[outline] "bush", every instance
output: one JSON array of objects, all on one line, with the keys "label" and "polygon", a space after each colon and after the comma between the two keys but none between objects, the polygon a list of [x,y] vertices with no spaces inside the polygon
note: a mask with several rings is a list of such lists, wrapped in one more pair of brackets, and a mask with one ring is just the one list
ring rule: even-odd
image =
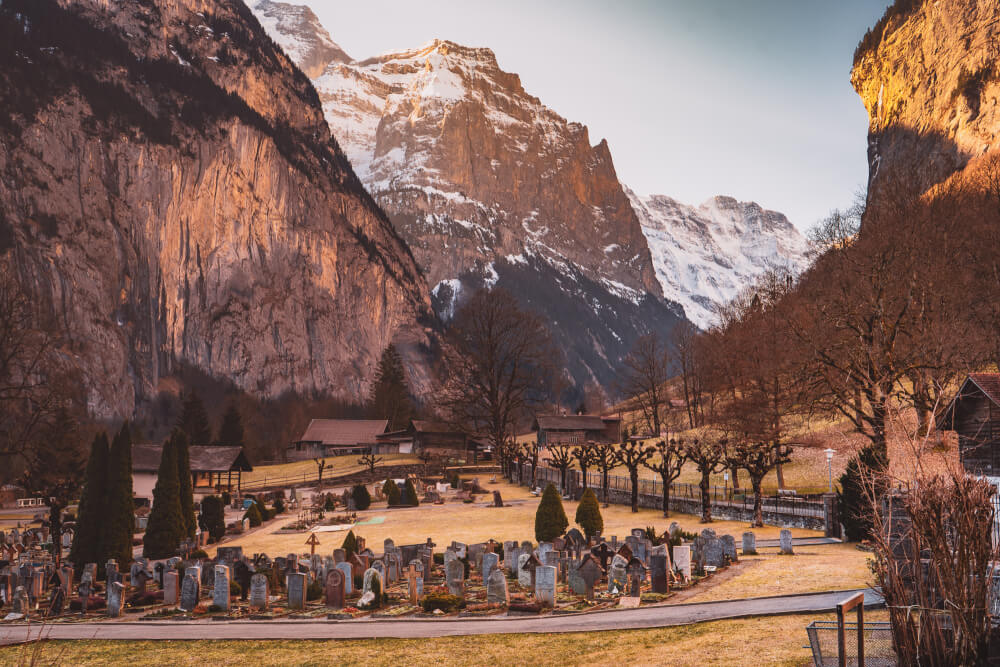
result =
[{"label": "bush", "polygon": [[209,557],[207,552],[200,548],[198,548],[193,550],[190,554],[189,559],[192,560],[206,559]]},{"label": "bush", "polygon": [[433,561],[435,565],[444,565],[444,553],[433,553]]},{"label": "bush", "polygon": [[241,596],[242,592],[242,588],[238,582],[234,581],[230,581],[230,595],[233,597],[237,597]]},{"label": "bush", "polygon": [[325,499],[324,506],[324,510],[329,511],[334,511],[336,508],[336,502],[333,494],[327,494]]},{"label": "bush", "polygon": [[536,540],[540,542],[548,542],[563,534],[569,525],[559,493],[554,484],[549,483],[544,491],[536,513],[535,522],[535,532]]},{"label": "bush", "polygon": [[386,480],[382,488],[383,495],[386,497],[388,504],[391,507],[397,506],[401,504],[401,494],[398,486],[392,478]]},{"label": "bush", "polygon": [[464,606],[464,600],[458,596],[445,593],[430,593],[425,596],[421,602],[421,606],[425,612],[432,612],[438,609],[446,613],[449,613],[457,610]]},{"label": "bush", "polygon": [[371,497],[366,487],[360,484],[354,486],[352,489],[352,497],[353,497],[356,509],[361,511],[366,510],[371,506]]},{"label": "bush", "polygon": [[280,496],[275,499],[274,504],[274,510],[276,514],[284,513],[286,509],[284,499]]},{"label": "bush", "polygon": [[343,541],[341,548],[345,550],[345,559],[349,560],[353,554],[357,553],[357,542],[356,537],[353,532],[353,530],[350,530]]},{"label": "bush", "polygon": [[588,540],[603,531],[603,519],[600,510],[599,503],[592,489],[588,488],[584,492],[582,496],[575,515],[575,521],[581,528]]},{"label": "bush", "polygon": [[307,586],[306,597],[307,601],[312,601],[320,599],[324,593],[324,589],[322,585],[319,581],[314,581]]},{"label": "bush", "polygon": [[244,515],[244,519],[248,519],[251,527],[256,527],[261,525],[264,519],[256,502],[252,502]]},{"label": "bush", "polygon": [[412,478],[407,478],[404,487],[404,503],[409,506],[419,506],[419,497],[414,483]]}]

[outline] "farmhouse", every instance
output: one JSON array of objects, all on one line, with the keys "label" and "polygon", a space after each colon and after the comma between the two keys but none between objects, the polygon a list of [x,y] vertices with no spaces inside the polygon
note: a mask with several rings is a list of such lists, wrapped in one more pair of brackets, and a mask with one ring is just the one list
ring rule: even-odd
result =
[{"label": "farmhouse", "polygon": [[437,456],[463,458],[469,461],[478,462],[478,453],[483,444],[446,423],[422,420],[412,420],[408,430],[413,442],[413,451],[418,452],[430,452]]},{"label": "farmhouse", "polygon": [[[194,445],[189,447],[189,454],[193,493],[196,498],[224,491],[239,490],[242,472],[253,470],[240,446],[226,446]],[[135,444],[132,451],[133,485],[133,495],[138,500],[144,500],[151,504],[163,447],[161,444]]]},{"label": "farmhouse", "polygon": [[617,417],[604,417],[597,415],[537,415],[530,430],[537,433],[537,442],[543,446],[562,444],[583,444],[587,442],[607,443],[620,441],[621,419]]},{"label": "farmhouse", "polygon": [[973,373],[963,382],[957,394],[936,422],[941,430],[954,430],[958,433],[960,459],[965,469],[971,473],[994,477],[1000,475],[1000,373]]},{"label": "farmhouse", "polygon": [[299,439],[293,442],[286,450],[286,460],[292,461],[322,458],[347,454],[378,452],[379,437],[387,433],[388,420],[313,419]]}]

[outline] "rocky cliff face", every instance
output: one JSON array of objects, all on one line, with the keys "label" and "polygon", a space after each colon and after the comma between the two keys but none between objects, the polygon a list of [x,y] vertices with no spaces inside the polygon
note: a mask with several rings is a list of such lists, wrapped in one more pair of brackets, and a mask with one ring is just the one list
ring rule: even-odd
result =
[{"label": "rocky cliff face", "polygon": [[[592,144],[586,127],[562,118],[524,90],[517,75],[500,69],[493,51],[436,39],[421,47],[362,60],[332,59],[323,73],[313,79],[329,124],[362,181],[410,246],[432,288],[436,311],[447,320],[463,297],[482,285],[508,287],[522,303],[545,316],[556,339],[565,346],[571,379],[578,388],[592,382],[608,385],[615,379],[615,367],[639,335],[655,330],[665,335],[684,315],[676,305],[663,300],[650,252],[639,221],[617,177],[606,141]],[[289,22],[271,32],[276,41],[292,50],[312,24]],[[263,2],[252,5],[257,13],[272,11],[276,3]],[[290,18],[302,10],[284,4]],[[310,41],[330,41],[325,32]]]},{"label": "rocky cliff face", "polygon": [[934,2],[917,0],[897,1],[863,41],[857,52],[851,80],[870,115],[869,152],[871,184],[875,186],[891,169],[913,168],[924,187],[930,186],[996,145],[1000,119],[1000,70],[997,66],[1000,4],[997,0],[970,2],[962,0],[941,0]]},{"label": "rocky cliff face", "polygon": [[331,135],[310,82],[273,43],[243,3],[214,0],[5,0],[0,7],[0,47],[5,65],[0,74],[0,251],[4,270],[14,271],[42,309],[51,308],[68,339],[63,354],[82,370],[90,407],[97,416],[129,416],[137,402],[154,394],[161,379],[182,362],[264,397],[292,391],[356,398],[363,394],[381,350],[392,340],[402,345],[418,388],[427,384],[425,350],[433,344],[434,317],[418,265],[390,223],[367,194]]},{"label": "rocky cliff face", "polygon": [[653,257],[657,275],[666,298],[681,304],[688,318],[701,328],[715,323],[714,305],[728,302],[745,286],[767,269],[786,269],[797,274],[806,268],[808,243],[783,214],[764,209],[754,202],[739,202],[730,197],[717,196],[695,208],[663,195],[639,196],[629,189],[628,194],[639,217]]}]

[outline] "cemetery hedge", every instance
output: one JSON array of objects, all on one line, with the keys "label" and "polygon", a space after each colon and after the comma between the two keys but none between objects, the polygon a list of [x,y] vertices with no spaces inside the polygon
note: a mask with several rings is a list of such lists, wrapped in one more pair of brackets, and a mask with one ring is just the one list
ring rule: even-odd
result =
[{"label": "cemetery hedge", "polygon": [[538,542],[548,542],[561,535],[565,532],[569,524],[562,504],[562,500],[554,484],[549,483],[544,491],[536,512],[535,523],[535,537]]},{"label": "cemetery hedge", "polygon": [[393,507],[397,506],[401,504],[401,494],[398,486],[392,478],[390,478],[383,484],[382,491],[388,502],[388,506]]}]

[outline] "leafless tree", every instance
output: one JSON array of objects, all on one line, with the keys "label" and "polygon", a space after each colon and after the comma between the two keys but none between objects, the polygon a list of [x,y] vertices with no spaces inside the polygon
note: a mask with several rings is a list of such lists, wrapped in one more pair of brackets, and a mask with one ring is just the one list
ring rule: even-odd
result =
[{"label": "leafless tree", "polygon": [[669,404],[666,385],[670,378],[670,361],[668,352],[666,347],[655,334],[648,334],[639,338],[631,351],[624,361],[624,374],[620,382],[620,391],[639,413],[646,431],[652,437],[659,437],[666,410]]},{"label": "leafless tree", "polygon": [[367,452],[360,457],[357,462],[359,464],[367,467],[370,475],[374,476],[375,472],[376,466],[383,461],[383,457],[379,457],[372,452]]},{"label": "leafless tree", "polygon": [[750,441],[737,441],[732,445],[729,455],[729,459],[733,465],[741,468],[747,471],[754,495],[754,517],[752,525],[756,527],[763,527],[762,500],[762,481],[767,474],[781,464],[790,461],[791,448],[783,445],[777,445],[768,442]]},{"label": "leafless tree", "polygon": [[724,470],[727,452],[727,440],[693,439],[684,444],[683,451],[685,457],[695,464],[701,476],[699,483],[702,499],[702,523],[712,522],[711,508],[710,485],[710,475]]},{"label": "leafless tree", "polygon": [[479,290],[459,311],[448,330],[445,351],[444,371],[438,398],[439,406],[450,422],[465,430],[485,435],[495,451],[513,438],[516,424],[549,398],[551,385],[560,358],[542,321],[535,315],[521,310],[512,296],[503,289]]},{"label": "leafless tree", "polygon": [[582,483],[583,490],[588,489],[588,470],[597,463],[597,455],[594,450],[594,442],[589,442],[575,448],[573,454],[581,471]]},{"label": "leafless tree", "polygon": [[616,452],[617,461],[625,466],[629,473],[631,485],[631,509],[633,513],[638,512],[638,502],[639,468],[651,459],[655,452],[653,447],[643,445],[637,441],[626,439],[617,445]]},{"label": "leafless tree", "polygon": [[617,446],[612,443],[596,443],[593,447],[595,461],[595,465],[601,472],[601,484],[603,500],[603,506],[608,507],[609,481],[609,471],[617,466]]},{"label": "leafless tree", "polygon": [[[318,494],[322,494],[323,490],[323,474],[327,464],[326,458],[318,457],[313,459],[317,467],[317,488]],[[360,460],[358,464],[362,464]]]},{"label": "leafless tree", "polygon": [[686,321],[674,327],[671,338],[675,357],[680,367],[682,384],[688,427],[692,429],[701,425],[700,412],[704,375],[699,367],[702,356],[698,348],[700,331],[692,324]]},{"label": "leafless tree", "polygon": [[535,440],[521,445],[522,451],[525,461],[531,465],[531,488],[535,488],[536,484],[536,476],[541,448]]},{"label": "leafless tree", "polygon": [[555,444],[547,446],[548,460],[553,466],[560,471],[560,489],[561,493],[566,493],[566,479],[568,469],[572,466],[574,459],[574,446],[566,444]]},{"label": "leafless tree", "polygon": [[667,441],[661,440],[655,444],[655,452],[658,456],[658,460],[645,461],[643,465],[650,470],[659,474],[663,488],[663,517],[669,517],[670,486],[681,474],[686,458],[684,453],[683,440],[679,441],[671,439]]}]

